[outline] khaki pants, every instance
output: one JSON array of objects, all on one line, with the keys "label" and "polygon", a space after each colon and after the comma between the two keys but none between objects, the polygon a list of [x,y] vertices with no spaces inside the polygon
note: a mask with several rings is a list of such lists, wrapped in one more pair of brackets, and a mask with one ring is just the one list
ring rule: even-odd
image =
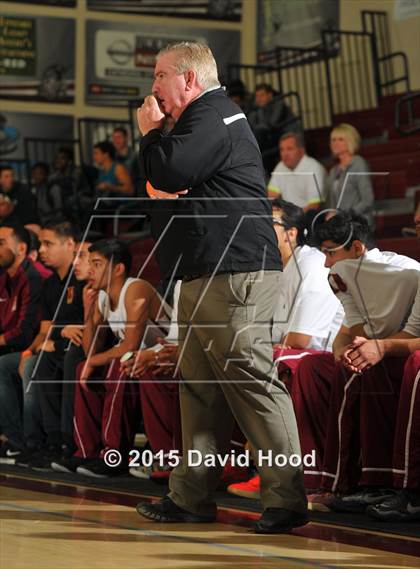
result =
[{"label": "khaki pants", "polygon": [[[271,324],[280,286],[280,271],[261,271],[252,273],[220,274],[212,279],[202,278],[182,283],[178,319],[180,330],[180,396],[183,442],[183,462],[171,473],[169,497],[179,506],[195,514],[213,514],[216,508],[213,496],[222,472],[222,467],[188,466],[188,450],[199,450],[203,455],[227,452],[235,419],[257,455],[259,450],[288,456],[300,453],[298,433],[291,399],[283,383],[279,381],[273,361],[271,338]],[[264,507],[279,507],[298,512],[305,512],[307,506],[301,467],[284,466],[269,466],[265,463],[259,470],[261,477],[261,500]]]}]

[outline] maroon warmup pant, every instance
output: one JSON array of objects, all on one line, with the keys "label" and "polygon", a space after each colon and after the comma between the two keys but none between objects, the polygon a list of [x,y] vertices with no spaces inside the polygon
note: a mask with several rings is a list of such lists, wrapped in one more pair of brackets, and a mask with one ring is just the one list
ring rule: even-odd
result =
[{"label": "maroon warmup pant", "polygon": [[162,450],[166,454],[173,450],[178,450],[182,455],[182,440],[179,397],[179,381],[175,378],[168,380],[145,375],[140,380],[140,386],[141,402],[144,426],[146,435],[153,452],[156,453]]},{"label": "maroon warmup pant", "polygon": [[79,379],[85,361],[79,365],[77,371],[77,381],[75,389],[74,436],[77,447],[76,456],[87,458],[99,458],[108,449],[117,449],[124,455],[133,448],[138,412],[139,395],[138,382],[126,375],[120,369],[118,360],[114,360],[108,368],[105,378],[101,381],[95,380],[88,384],[88,390],[82,389]]},{"label": "maroon warmup pant", "polygon": [[315,465],[304,470],[305,488],[310,489],[316,489],[320,487],[323,470],[325,443],[327,435],[327,427],[333,379],[336,368],[335,360],[331,353],[322,353],[318,352],[307,356],[300,360],[293,377],[291,392],[299,433],[302,455],[310,454],[315,450]]},{"label": "maroon warmup pant", "polygon": [[420,349],[408,358],[405,365],[403,379],[401,388],[394,444],[393,470],[395,487],[399,488],[420,489]]},{"label": "maroon warmup pant", "polygon": [[[305,365],[300,367],[294,381],[302,374],[299,379],[302,391],[304,384],[306,389],[305,404],[299,407],[298,422],[305,422],[306,430],[302,433],[306,440],[304,447],[311,444],[322,445],[323,437],[325,441],[322,465],[306,482],[313,489],[316,475],[319,482],[319,487],[336,492],[345,492],[357,485],[378,486],[392,486],[392,453],[399,396],[404,364],[404,358],[387,358],[361,375],[348,373],[340,364],[336,364],[332,355],[324,354],[304,359]],[[327,406],[325,398],[329,385],[332,393]]]},{"label": "maroon warmup pant", "polygon": [[[143,376],[140,380],[140,389],[142,410],[145,432],[153,452],[156,453],[162,450],[166,454],[173,450],[178,450],[182,456],[182,437],[179,395],[179,378],[168,379],[154,378],[150,376]],[[239,428],[235,423],[233,438],[231,442],[231,449],[242,453],[246,440]]]},{"label": "maroon warmup pant", "polygon": [[310,349],[278,348],[278,347],[274,349],[273,356],[279,375],[289,391],[290,393],[294,376],[301,362],[306,356],[314,354],[320,354],[324,352]]}]

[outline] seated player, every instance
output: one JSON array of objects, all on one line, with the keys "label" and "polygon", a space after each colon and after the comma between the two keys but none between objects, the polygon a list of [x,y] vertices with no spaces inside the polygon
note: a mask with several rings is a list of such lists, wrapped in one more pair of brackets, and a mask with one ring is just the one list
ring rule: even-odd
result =
[{"label": "seated player", "polygon": [[[127,469],[127,454],[134,442],[139,397],[137,382],[123,372],[119,359],[128,352],[136,350],[141,344],[148,327],[162,317],[168,321],[161,299],[154,288],[147,281],[128,277],[131,265],[131,256],[126,244],[116,239],[104,239],[93,244],[89,249],[90,276],[84,295],[85,326],[83,333],[83,347],[87,360],[78,367],[75,395],[74,429],[77,452],[70,458],[52,462],[53,470],[77,473],[99,478],[118,474]],[[118,449],[125,458],[120,468],[109,468],[102,458],[108,449]],[[110,329],[117,343],[106,350],[105,335]]]},{"label": "seated player", "polygon": [[[75,249],[76,236],[73,228],[68,222],[42,228],[40,253],[42,261],[53,270],[53,274],[44,282],[41,303],[41,320],[39,332],[25,351],[9,354],[0,358],[0,373],[2,388],[0,404],[1,412],[0,422],[15,455],[16,464],[28,467],[31,454],[45,448],[50,442],[45,440],[39,397],[39,384],[33,381],[33,373],[35,366],[45,355],[56,351],[56,343],[60,344],[60,329],[55,326],[77,321],[75,314],[80,314],[80,309],[77,305],[77,282],[74,276],[70,275]],[[20,409],[23,390],[23,417]]]},{"label": "seated player", "polygon": [[[293,400],[293,381],[291,377],[297,368],[302,358],[311,353],[332,349],[332,343],[343,319],[343,311],[341,305],[328,284],[328,269],[324,268],[325,256],[318,249],[306,245],[305,215],[302,209],[292,203],[278,199],[273,201],[273,220],[283,265],[283,271],[278,306],[274,316],[272,335],[274,346],[274,356],[283,379],[291,390]],[[260,476],[255,476],[249,481],[230,485],[227,491],[241,496],[255,498],[259,496]]]},{"label": "seated player", "polygon": [[[419,263],[407,257],[369,247],[371,239],[368,223],[365,218],[352,212],[342,212],[316,227],[316,237],[326,256],[326,266],[330,268],[330,284],[345,309],[345,323],[334,341],[334,355],[324,354],[308,357],[303,360],[294,378],[295,385],[302,395],[302,405],[295,405],[297,420],[305,434],[301,441],[303,454],[313,449],[314,440],[319,441],[324,453],[318,458],[316,467],[304,475],[307,488],[321,487],[321,491],[308,496],[310,508],[327,512],[334,501],[333,493],[349,493],[358,485],[365,488],[346,498],[349,510],[364,510],[368,504],[381,501],[390,491],[381,492],[381,488],[386,488],[392,479],[392,447],[398,398],[404,361],[400,358],[387,359],[384,365],[374,367],[359,375],[349,358],[356,337],[381,338],[400,332],[411,310],[417,290]],[[321,424],[320,417],[328,417],[327,425]],[[377,444],[378,435],[383,444]],[[357,459],[361,455],[361,464]]]},{"label": "seated player", "polygon": [[324,267],[325,255],[317,249],[306,244],[308,232],[305,226],[305,217],[302,209],[289,202],[279,199],[273,201],[273,219],[283,266],[282,280],[278,304],[274,317],[272,336],[275,347],[275,358],[287,355],[287,349],[331,351],[332,344],[343,319],[343,311],[340,303],[332,292],[328,282],[328,269]]},{"label": "seated player", "polygon": [[[396,423],[393,451],[393,483],[398,492],[378,504],[369,506],[366,511],[370,516],[383,521],[397,522],[414,521],[420,521],[420,361],[420,278],[415,302],[410,316],[403,330],[395,335],[382,339],[372,340],[362,337],[356,337],[353,343],[354,348],[349,354],[350,363],[360,372],[378,364],[385,358],[392,357],[399,357],[406,358],[400,394]],[[420,209],[417,224],[418,237],[420,238]]]},{"label": "seated player", "polygon": [[[182,444],[179,399],[179,386],[176,372],[177,364],[178,337],[177,308],[181,285],[181,281],[177,281],[174,290],[171,322],[168,333],[164,340],[160,339],[160,343],[147,349],[142,349],[135,353],[133,358],[122,365],[124,371],[139,380],[140,396],[144,429],[149,445],[155,454],[162,452],[165,460],[171,451],[175,450],[182,455]],[[156,479],[169,476],[169,472],[163,460],[155,462],[149,472],[151,478]],[[140,466],[130,468],[130,474],[137,477],[144,478],[149,476],[145,468]]]},{"label": "seated player", "polygon": [[43,279],[27,257],[29,250],[30,239],[28,230],[18,225],[2,225],[0,231],[0,355],[25,350],[35,337],[40,320],[40,303],[42,284]]},{"label": "seated player", "polygon": [[[47,447],[31,456],[29,466],[35,470],[50,470],[53,461],[72,456],[75,450],[73,431],[75,377],[77,365],[85,359],[82,343],[83,329],[83,289],[88,279],[89,273],[89,254],[88,250],[92,242],[88,235],[84,243],[78,243],[76,256],[73,261],[73,268],[66,292],[66,296],[61,301],[65,306],[59,308],[59,312],[54,320],[54,328],[51,335],[54,339],[54,350],[40,353],[32,379],[37,385],[40,399],[41,415],[43,430],[47,438]],[[72,304],[66,303],[71,296]]]}]

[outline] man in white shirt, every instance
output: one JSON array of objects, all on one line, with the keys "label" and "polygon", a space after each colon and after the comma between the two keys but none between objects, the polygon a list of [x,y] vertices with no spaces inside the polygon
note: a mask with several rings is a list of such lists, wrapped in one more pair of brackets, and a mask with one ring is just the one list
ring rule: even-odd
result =
[{"label": "man in white shirt", "polygon": [[318,208],[322,200],[322,190],[324,186],[326,173],[324,167],[316,160],[306,155],[305,149],[301,135],[297,133],[289,132],[281,137],[279,143],[279,147],[281,162],[279,162],[272,173],[268,186],[268,191],[269,197],[276,198],[282,197],[285,200],[303,208],[305,212],[309,210]]},{"label": "man in white shirt", "polygon": [[[327,511],[337,503],[331,492],[348,492],[358,484],[367,488],[344,498],[346,511],[364,511],[368,505],[379,503],[390,495],[389,491],[379,490],[392,484],[392,450],[399,393],[405,360],[398,358],[389,358],[381,365],[365,371],[362,377],[350,357],[357,337],[383,338],[396,333],[403,329],[416,295],[420,265],[417,261],[403,256],[368,248],[370,240],[369,228],[364,218],[351,212],[341,212],[315,229],[319,245],[326,255],[326,266],[330,268],[330,284],[345,308],[345,323],[335,339],[333,348],[334,356],[323,355],[305,359],[305,363],[299,367],[300,383],[311,390],[312,416],[317,416],[317,377],[328,375],[332,380],[323,464],[321,472],[312,472],[312,489],[317,476],[323,492],[309,496],[311,509]],[[358,462],[361,455],[361,476]]]}]

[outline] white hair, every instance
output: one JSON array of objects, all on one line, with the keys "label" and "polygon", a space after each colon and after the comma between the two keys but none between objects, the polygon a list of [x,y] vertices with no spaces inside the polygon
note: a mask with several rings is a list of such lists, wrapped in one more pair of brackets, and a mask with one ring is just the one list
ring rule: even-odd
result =
[{"label": "white hair", "polygon": [[157,55],[157,59],[167,53],[176,52],[176,58],[174,64],[177,74],[181,74],[189,70],[196,71],[197,81],[201,88],[205,90],[214,87],[221,86],[218,77],[217,65],[211,50],[207,45],[196,42],[180,42],[178,43],[170,44],[161,50]]}]

